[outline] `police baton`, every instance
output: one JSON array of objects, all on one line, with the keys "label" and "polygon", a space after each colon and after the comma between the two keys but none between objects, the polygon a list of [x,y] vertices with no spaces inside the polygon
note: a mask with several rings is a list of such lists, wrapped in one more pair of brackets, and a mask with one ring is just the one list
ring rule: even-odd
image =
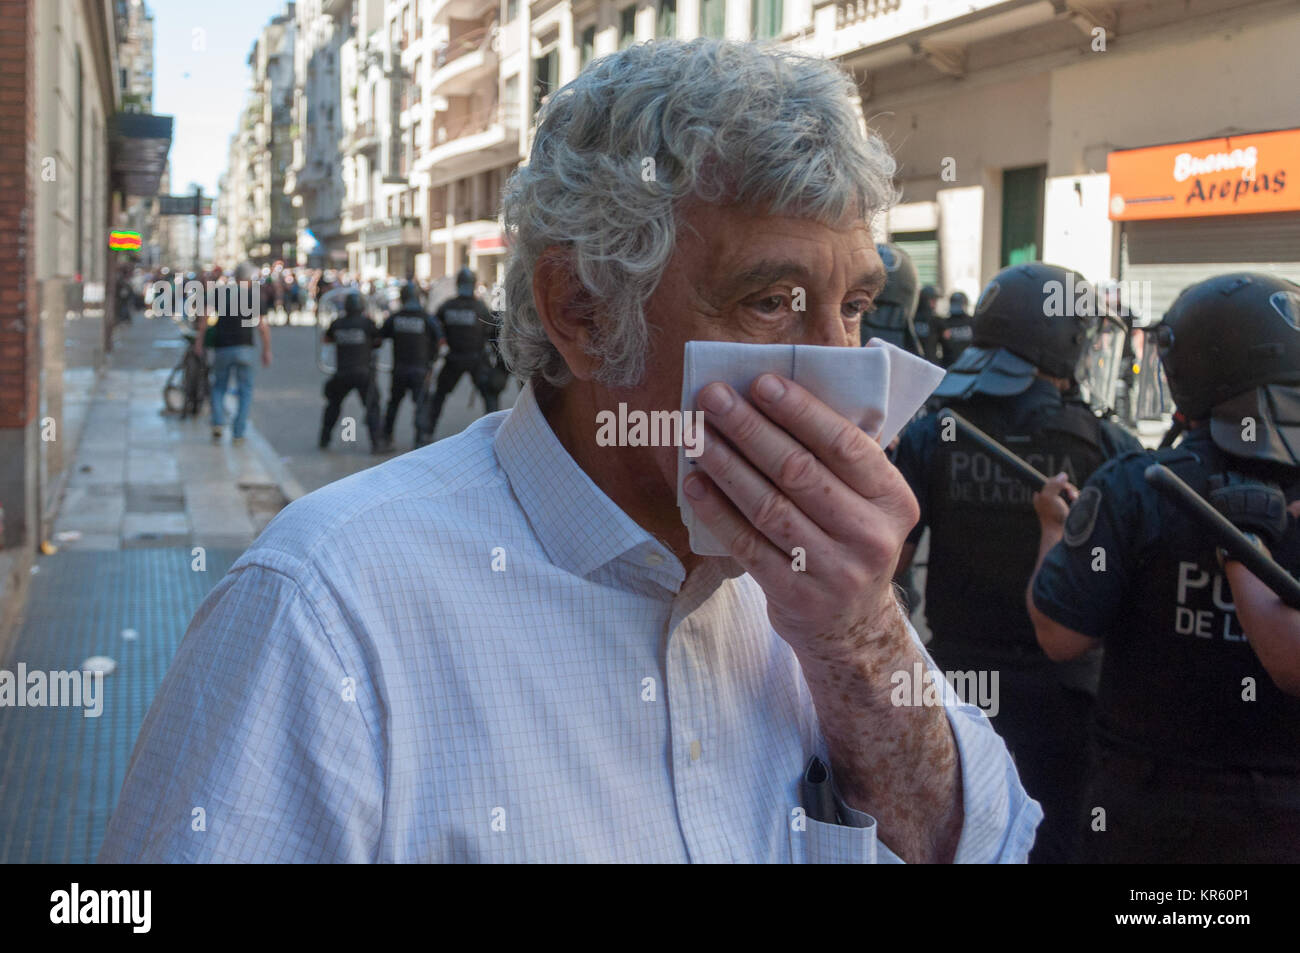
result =
[{"label": "police baton", "polygon": [[1029,463],[950,408],[944,407],[939,412],[939,418],[943,420],[952,419],[960,429],[964,431],[968,437],[1013,469],[1017,474],[1027,481],[1034,483],[1039,489],[1051,479]]},{"label": "police baton", "polygon": [[1144,471],[1145,481],[1176,505],[1232,557],[1241,563],[1270,589],[1289,607],[1300,610],[1300,583],[1281,566],[1262,551],[1243,533],[1179,477],[1163,465],[1153,464]]}]

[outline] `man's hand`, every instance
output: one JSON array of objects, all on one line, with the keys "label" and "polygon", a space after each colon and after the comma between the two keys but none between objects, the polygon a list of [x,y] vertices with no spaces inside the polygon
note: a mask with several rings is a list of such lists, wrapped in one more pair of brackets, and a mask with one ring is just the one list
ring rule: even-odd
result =
[{"label": "man's hand", "polygon": [[749,403],[724,384],[713,383],[701,392],[700,403],[711,425],[699,461],[706,475],[693,473],[684,484],[696,515],[765,591],[772,628],[793,648],[810,690],[829,749],[836,785],[847,804],[876,818],[881,840],[905,861],[947,862],[955,856],[964,818],[958,753],[944,708],[896,706],[891,699],[892,676],[924,663],[924,654],[910,635],[890,582],[907,534],[919,519],[919,506],[905,481],[876,441],[796,383],[767,373],[754,382]]},{"label": "man's hand", "polygon": [[1063,472],[1051,478],[1033,497],[1033,503],[1043,533],[1053,535],[1058,541],[1064,533],[1064,527],[1069,514],[1069,505],[1077,499],[1079,494],[1078,489],[1069,483],[1067,474]]},{"label": "man's hand", "polygon": [[[687,482],[687,492],[698,486],[705,494],[693,504],[696,514],[765,590],[772,626],[800,655],[829,663],[859,658],[869,642],[886,641],[895,652],[911,639],[898,623],[891,579],[905,538],[919,518],[919,507],[907,484],[876,441],[796,383],[767,373],[754,382],[751,405],[725,384],[712,384],[701,392],[700,401],[711,427],[699,461],[715,485],[697,475]],[[764,386],[775,387],[775,396],[765,396]]]},{"label": "man's hand", "polygon": [[272,362],[272,354],[270,350],[264,348],[261,352],[261,363],[263,367],[269,367]]}]

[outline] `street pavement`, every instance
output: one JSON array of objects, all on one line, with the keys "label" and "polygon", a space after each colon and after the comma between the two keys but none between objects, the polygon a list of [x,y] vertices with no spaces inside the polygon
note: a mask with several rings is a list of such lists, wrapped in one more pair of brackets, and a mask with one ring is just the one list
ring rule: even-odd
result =
[{"label": "street pavement", "polygon": [[[271,313],[273,366],[258,369],[252,415],[253,423],[279,455],[282,463],[307,493],[356,472],[384,462],[413,448],[414,430],[411,399],[402,401],[394,429],[395,453],[372,455],[365,425],[365,409],[355,393],[347,398],[329,450],[322,451],[316,446],[325,402],[322,389],[327,377],[321,368],[320,330],[313,325],[290,325],[281,312]],[[485,412],[482,400],[466,375],[446,401],[435,437],[440,439],[460,432]],[[500,399],[501,410],[512,406],[520,388],[513,378]],[[351,418],[356,438],[349,443],[341,439],[345,419]],[[380,387],[386,409],[390,383],[388,373],[382,373]],[[391,366],[390,345],[386,342],[380,354],[384,367]],[[313,320],[306,311],[297,320]]]}]

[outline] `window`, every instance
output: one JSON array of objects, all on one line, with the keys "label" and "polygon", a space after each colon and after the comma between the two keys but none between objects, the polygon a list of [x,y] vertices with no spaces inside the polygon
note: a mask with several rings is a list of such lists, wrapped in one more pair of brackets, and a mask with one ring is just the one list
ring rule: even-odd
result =
[{"label": "window", "polygon": [[634,3],[622,9],[619,15],[619,40],[618,49],[623,50],[635,43],[635,23],[636,7]]},{"label": "window", "polygon": [[503,100],[503,122],[512,129],[518,126],[520,117],[519,74],[514,74],[506,79]]},{"label": "window", "polygon": [[766,40],[775,38],[783,32],[782,22],[783,18],[782,0],[751,0],[751,31],[753,40]]},{"label": "window", "polygon": [[584,29],[581,35],[580,69],[585,67],[591,60],[594,56],[594,47],[596,27],[592,25]]},{"label": "window", "polygon": [[506,22],[513,21],[518,15],[518,0],[507,0],[506,9],[506,14],[505,18]]},{"label": "window", "polygon": [[725,0],[701,0],[700,11],[700,35],[722,39],[725,35]]},{"label": "window", "polygon": [[658,11],[656,27],[656,36],[660,38],[674,38],[676,34],[676,0],[660,0]]},{"label": "window", "polygon": [[534,114],[541,109],[543,101],[555,87],[558,76],[558,50],[552,49],[545,55],[534,60],[534,97],[533,108]]}]

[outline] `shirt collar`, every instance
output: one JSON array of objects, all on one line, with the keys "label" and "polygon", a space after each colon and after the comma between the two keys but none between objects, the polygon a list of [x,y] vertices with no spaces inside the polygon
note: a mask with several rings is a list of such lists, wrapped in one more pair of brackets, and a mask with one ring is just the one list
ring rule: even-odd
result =
[{"label": "shirt collar", "polygon": [[598,487],[559,441],[539,407],[532,385],[526,383],[494,438],[495,453],[527,518],[554,565],[583,577],[632,550],[638,550],[635,561],[674,592],[685,577],[684,569],[670,549],[651,536]]}]

